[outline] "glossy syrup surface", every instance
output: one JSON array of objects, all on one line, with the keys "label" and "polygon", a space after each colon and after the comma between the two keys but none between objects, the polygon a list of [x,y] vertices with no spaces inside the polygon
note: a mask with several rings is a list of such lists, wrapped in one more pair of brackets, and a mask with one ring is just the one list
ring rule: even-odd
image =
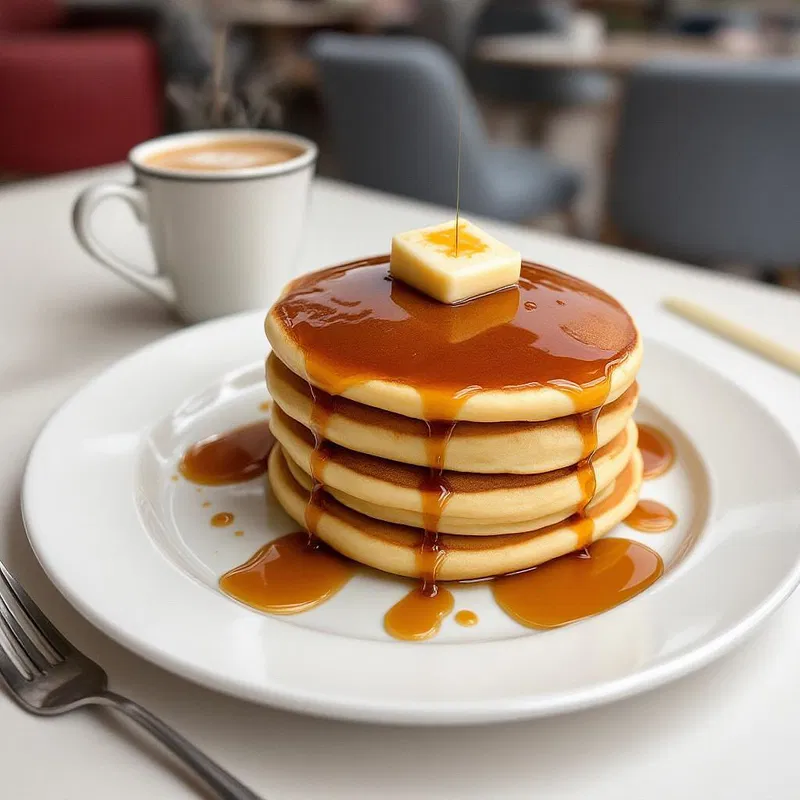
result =
[{"label": "glossy syrup surface", "polygon": [[663,572],[663,562],[658,553],[635,541],[617,538],[605,538],[595,542],[587,548],[550,561],[532,570],[495,579],[492,583],[494,597],[501,608],[513,618],[527,627],[546,629],[559,627],[608,610],[639,594],[655,582]]},{"label": "glossy syrup surface", "polygon": [[475,612],[465,609],[457,611],[454,617],[456,623],[463,627],[472,627],[478,624],[479,618]]},{"label": "glossy syrup surface", "polygon": [[454,597],[448,589],[441,585],[436,586],[435,589],[428,589],[423,584],[412,590],[386,612],[384,619],[384,628],[394,638],[411,641],[418,641],[431,638],[438,632],[443,621],[452,611],[454,604]]},{"label": "glossy syrup surface", "polygon": [[638,424],[639,433],[638,446],[643,458],[644,466],[644,480],[654,479],[667,472],[675,461],[675,451],[673,443],[665,433],[656,427],[645,424]]},{"label": "glossy syrup surface", "polygon": [[194,483],[211,486],[237,484],[258,477],[266,472],[269,453],[274,444],[274,438],[269,429],[269,421],[258,421],[209,438],[191,446],[180,460],[179,469],[183,476]]},{"label": "glossy syrup surface", "polygon": [[251,607],[275,614],[294,614],[309,610],[326,601],[340,590],[354,574],[355,564],[320,543],[311,544],[305,531],[285,535],[262,547],[244,564],[231,570],[221,577],[219,585],[223,592]]},{"label": "glossy syrup surface", "polygon": [[457,305],[444,305],[389,277],[387,256],[316,272],[297,280],[271,311],[305,356],[310,381],[334,395],[355,384],[373,379],[404,383],[420,391],[428,420],[452,420],[466,397],[478,391],[522,389],[544,385],[581,393],[578,410],[587,410],[600,404],[588,389],[604,383],[611,364],[619,363],[637,343],[633,321],[619,303],[598,288],[566,274],[524,261],[519,285]]},{"label": "glossy syrup surface", "polygon": [[677,521],[677,515],[665,505],[657,501],[648,499],[640,499],[633,511],[625,520],[626,525],[638,531],[646,533],[663,533],[673,528]]}]

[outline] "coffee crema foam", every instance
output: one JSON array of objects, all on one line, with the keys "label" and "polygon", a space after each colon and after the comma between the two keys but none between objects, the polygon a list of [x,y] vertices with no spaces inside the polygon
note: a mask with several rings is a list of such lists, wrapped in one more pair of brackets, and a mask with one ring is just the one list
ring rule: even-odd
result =
[{"label": "coffee crema foam", "polygon": [[223,172],[262,167],[284,162],[300,156],[305,151],[302,146],[285,141],[258,139],[247,140],[239,139],[218,139],[210,141],[165,149],[143,158],[144,165],[183,171]]}]

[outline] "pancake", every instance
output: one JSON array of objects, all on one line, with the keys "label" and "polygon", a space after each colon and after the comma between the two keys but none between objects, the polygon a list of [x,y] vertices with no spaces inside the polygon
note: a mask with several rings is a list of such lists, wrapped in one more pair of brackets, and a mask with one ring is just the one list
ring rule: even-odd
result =
[{"label": "pancake", "polygon": [[[509,522],[476,522],[472,519],[457,517],[443,517],[438,522],[437,530],[441,533],[482,536],[515,533],[537,530],[567,519],[579,510],[579,505],[575,504],[563,510],[537,519]],[[338,501],[349,508],[373,518],[402,525],[420,528],[424,527],[423,515],[419,513],[370,503],[326,486],[326,491]],[[310,491],[313,483],[311,477],[300,468],[284,451],[284,458],[293,477],[305,490]],[[592,503],[600,502],[611,493],[614,484],[610,484],[606,488],[596,493]]]},{"label": "pancake", "polygon": [[[445,471],[442,477],[451,494],[442,512],[442,517],[465,517],[480,522],[529,520],[555,513],[580,503],[584,493],[577,466],[540,474],[486,474]],[[431,473],[427,468],[404,464],[356,452],[326,441],[323,458],[317,460],[321,468],[320,480],[325,485],[370,503],[422,513],[423,493],[420,487],[425,485]],[[592,461],[598,489],[604,489],[622,471],[637,443],[637,428],[631,419],[623,432],[596,452]],[[310,475],[315,436],[309,430],[275,407],[271,416],[270,427],[289,457]]]},{"label": "pancake", "polygon": [[[457,423],[448,441],[444,457],[444,469],[470,472],[531,474],[550,471],[575,464],[583,457],[584,437],[581,417],[574,415],[544,422]],[[426,422],[368,406],[315,389],[314,394],[327,411],[324,436],[329,440],[359,452],[419,466],[427,466],[429,457],[426,447],[429,432]],[[272,354],[267,361],[266,374],[271,396],[284,412],[308,428],[311,427],[314,400],[308,383],[286,367]],[[638,385],[634,383],[619,399],[603,407],[597,419],[597,444],[601,447],[621,432],[635,411],[638,400]]]},{"label": "pancake", "polygon": [[[581,540],[577,529],[579,522],[575,517],[539,531],[489,537],[441,535],[438,541],[444,555],[437,569],[437,578],[444,581],[484,578],[530,568],[572,551],[604,536],[631,512],[637,501],[642,479],[642,460],[638,450],[634,450],[631,459],[617,480],[610,495],[595,506],[589,517],[592,528],[589,536]],[[317,535],[334,549],[351,559],[386,572],[408,577],[421,577],[418,556],[423,534],[421,530],[374,520],[344,506],[333,498],[323,493],[321,511],[316,530]],[[270,455],[268,477],[273,493],[286,511],[298,524],[303,525],[309,493],[294,480],[280,447],[275,447]]]},{"label": "pancake", "polygon": [[621,397],[633,383],[642,358],[642,341],[632,319],[617,301],[589,283],[548,268],[524,261],[519,285],[458,305],[444,305],[388,277],[388,255],[311,273],[293,282],[267,315],[265,329],[276,356],[295,373],[325,391],[376,408],[419,419],[493,422],[549,420],[592,409]]}]

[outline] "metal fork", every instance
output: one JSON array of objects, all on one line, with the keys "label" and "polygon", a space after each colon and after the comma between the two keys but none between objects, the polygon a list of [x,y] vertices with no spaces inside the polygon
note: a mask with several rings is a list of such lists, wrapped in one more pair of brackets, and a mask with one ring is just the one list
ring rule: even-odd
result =
[{"label": "metal fork", "polygon": [[198,778],[222,800],[262,800],[165,723],[134,702],[107,690],[107,675],[101,667],[73,647],[50,622],[0,561],[0,675],[19,704],[30,713],[48,716],[62,714],[86,705],[102,705],[121,711],[144,728],[181,760]]}]

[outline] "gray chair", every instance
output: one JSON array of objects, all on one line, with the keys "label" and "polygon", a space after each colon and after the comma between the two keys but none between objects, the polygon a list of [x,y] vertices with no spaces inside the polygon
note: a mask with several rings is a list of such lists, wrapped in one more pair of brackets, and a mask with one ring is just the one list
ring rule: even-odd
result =
[{"label": "gray chair", "polygon": [[737,262],[763,266],[800,264],[800,63],[777,61],[737,65],[703,62],[655,63],[642,67],[630,75],[622,111],[618,140],[611,170],[607,209],[612,230],[620,234],[622,242],[683,260],[709,265]]},{"label": "gray chair", "polygon": [[[605,102],[612,96],[613,81],[606,76],[581,70],[529,68],[489,64],[474,59],[469,66],[470,79],[477,92],[497,101],[521,104],[533,104],[548,109],[580,105],[592,105]],[[474,38],[514,33],[543,33],[566,34],[573,12],[573,4],[567,0],[488,0],[475,23]]]},{"label": "gray chair", "polygon": [[475,24],[488,0],[419,0],[418,11],[413,27],[412,35],[431,40],[443,46],[455,59],[462,66],[466,63],[469,51],[473,45]]},{"label": "gray chair", "polygon": [[759,23],[759,13],[754,9],[746,9],[735,6],[727,7],[677,11],[670,16],[668,27],[672,32],[684,35],[703,37],[712,36],[727,28],[732,28],[748,30],[757,30]]},{"label": "gray chair", "polygon": [[552,212],[568,210],[580,183],[576,173],[535,148],[493,147],[487,140],[480,114],[455,62],[441,47],[423,40],[393,37],[385,38],[326,33],[313,37],[309,48],[320,72],[323,94],[337,154],[346,181],[447,206],[455,205],[460,102],[462,106],[461,208],[466,212],[512,221],[530,220]]}]

